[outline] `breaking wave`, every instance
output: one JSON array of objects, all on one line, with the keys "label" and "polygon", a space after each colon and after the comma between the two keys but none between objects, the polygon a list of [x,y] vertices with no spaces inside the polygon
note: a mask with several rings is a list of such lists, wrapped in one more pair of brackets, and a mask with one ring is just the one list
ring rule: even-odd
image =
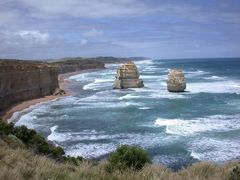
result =
[{"label": "breaking wave", "polygon": [[215,116],[210,116],[203,118],[197,118],[194,120],[173,119],[165,119],[159,118],[154,122],[155,126],[162,126],[166,127],[166,133],[184,136],[188,136],[193,134],[198,133],[209,131],[213,131],[218,132],[224,131],[235,130],[240,128],[240,115],[213,115]]}]

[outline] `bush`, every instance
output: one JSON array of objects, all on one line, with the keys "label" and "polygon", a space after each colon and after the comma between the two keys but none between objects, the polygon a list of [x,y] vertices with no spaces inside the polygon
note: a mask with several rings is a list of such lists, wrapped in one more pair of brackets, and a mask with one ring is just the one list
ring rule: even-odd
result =
[{"label": "bush", "polygon": [[121,145],[123,146],[118,147],[116,151],[111,154],[110,155],[108,161],[109,159],[109,164],[107,164],[106,169],[107,171],[111,171],[115,169],[123,170],[127,168],[129,168],[135,170],[141,170],[144,166],[147,163],[151,163],[151,161],[147,152],[143,149],[139,147],[126,145]]},{"label": "bush", "polygon": [[240,167],[238,166],[236,166],[232,171],[230,175],[230,180],[240,180]]},{"label": "bush", "polygon": [[12,134],[12,133],[14,129],[14,124],[12,123],[6,124],[8,123],[6,123],[1,120],[0,121],[0,135],[3,136],[7,135]]},{"label": "bush", "polygon": [[23,142],[24,143],[28,145],[30,140],[37,134],[36,131],[29,129],[25,126],[21,126],[19,127],[15,127],[14,131],[13,132],[14,135],[18,138],[22,140]]},{"label": "bush", "polygon": [[84,158],[79,156],[75,158],[76,157],[71,157],[69,156],[65,157],[64,155],[65,153],[63,149],[64,148],[54,146],[54,145],[46,141],[44,137],[36,132],[35,130],[29,129],[25,126],[16,127],[15,128],[13,123],[8,124],[0,120],[0,136],[4,137],[6,144],[7,142],[10,146],[15,147],[24,146],[30,149],[36,154],[45,155],[54,159],[58,161],[63,162],[69,163],[78,166],[84,160],[86,160]]}]

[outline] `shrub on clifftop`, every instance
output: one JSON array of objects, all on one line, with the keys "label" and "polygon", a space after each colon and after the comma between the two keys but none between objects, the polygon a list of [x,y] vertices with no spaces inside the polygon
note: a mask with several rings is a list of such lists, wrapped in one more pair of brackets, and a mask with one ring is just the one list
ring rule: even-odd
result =
[{"label": "shrub on clifftop", "polygon": [[124,170],[124,169],[129,168],[135,170],[141,170],[144,166],[147,163],[151,163],[151,161],[147,152],[143,149],[139,147],[126,145],[122,145],[114,152],[109,156],[109,164],[106,166],[107,170],[107,171],[111,171],[115,169]]},{"label": "shrub on clifftop", "polygon": [[3,136],[7,137],[11,135],[15,136],[17,138],[22,141],[23,144],[28,148],[32,149],[34,153],[38,154],[47,155],[55,159],[61,159],[64,154],[65,154],[64,150],[60,147],[56,147],[52,144],[48,143],[42,135],[38,134],[35,130],[29,129],[27,127],[23,126],[18,127],[14,127],[13,123],[8,124],[0,120],[0,135]]}]

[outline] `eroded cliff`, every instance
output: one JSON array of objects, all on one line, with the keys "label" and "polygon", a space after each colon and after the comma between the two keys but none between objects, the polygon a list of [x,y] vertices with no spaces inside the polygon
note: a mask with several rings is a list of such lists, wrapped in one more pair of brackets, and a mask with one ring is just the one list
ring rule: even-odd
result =
[{"label": "eroded cliff", "polygon": [[7,108],[11,105],[18,102],[31,99],[48,95],[52,94],[58,86],[58,70],[56,66],[51,64],[47,63],[32,61],[8,60],[1,60],[0,63],[0,112]]}]

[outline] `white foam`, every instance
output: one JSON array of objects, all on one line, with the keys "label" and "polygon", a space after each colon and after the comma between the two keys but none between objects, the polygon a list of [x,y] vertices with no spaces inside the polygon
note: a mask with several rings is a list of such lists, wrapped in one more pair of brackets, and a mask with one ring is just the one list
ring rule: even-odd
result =
[{"label": "white foam", "polygon": [[204,118],[198,118],[194,120],[173,119],[165,119],[159,118],[154,122],[155,126],[165,126],[166,128],[166,133],[170,134],[174,134],[184,136],[188,136],[193,134],[198,133],[209,131],[214,131],[218,132],[231,130],[238,129],[240,128],[240,115],[217,115],[213,116],[209,116]]},{"label": "white foam", "polygon": [[233,140],[217,139],[202,137],[204,138],[197,139],[190,143],[189,146],[189,151],[191,151],[191,156],[197,159],[205,161],[222,162],[235,159],[240,156],[240,150],[239,152],[240,146],[240,141],[238,140]]},{"label": "white foam", "polygon": [[74,141],[91,140],[96,140],[111,139],[116,138],[116,135],[107,135],[103,133],[106,133],[102,131],[98,132],[94,130],[89,131],[75,132],[58,132],[54,131],[59,127],[57,126],[53,126],[51,129],[51,134],[46,138],[51,141],[61,142]]},{"label": "white foam", "polygon": [[[83,156],[87,158],[95,158],[108,153],[114,150],[117,146],[119,144],[137,145],[145,148],[154,147],[157,145],[162,145],[162,146],[174,143],[178,140],[178,136],[170,136],[162,134],[150,133],[139,134],[135,133],[125,133],[111,134],[107,134],[103,131],[98,132],[94,130],[88,130],[80,132],[57,132],[55,131],[57,127],[51,127],[52,133],[48,137],[49,140],[57,142],[74,142],[75,146],[68,146],[66,149],[66,154],[74,156]],[[105,143],[94,142],[94,141],[102,141],[103,140],[111,141],[111,143],[103,144]],[[93,141],[93,142],[86,143],[80,142],[82,141]],[[76,145],[76,141],[77,141],[81,141],[77,144]]]},{"label": "white foam", "polygon": [[99,143],[94,143],[88,144],[80,143],[78,144],[73,146],[65,150],[66,154],[66,155],[75,156],[81,156],[85,158],[89,158],[89,159],[98,157],[104,155],[105,155],[115,150],[117,146],[112,143],[105,144]]},{"label": "white foam", "polygon": [[131,102],[125,102],[126,106],[143,106],[144,104],[143,103]]},{"label": "white foam", "polygon": [[238,81],[234,81],[228,80],[230,81],[225,81],[207,82],[189,83],[187,83],[187,87],[186,90],[189,91],[191,92],[189,93],[198,93],[202,92],[209,93],[240,93],[240,82]]},{"label": "white foam", "polygon": [[79,74],[68,77],[69,80],[81,81],[85,81],[89,78],[86,77],[90,74],[88,73],[83,73]]},{"label": "white foam", "polygon": [[33,115],[35,114],[31,112],[26,114],[25,114],[21,116],[19,120],[15,123],[16,126],[20,126],[24,125],[30,129],[36,129],[39,125],[36,123],[34,123],[34,120],[37,120],[37,116]]},{"label": "white foam", "polygon": [[144,79],[142,80],[147,79],[161,79],[164,77],[159,75],[158,76],[156,75],[141,75],[140,78]]},{"label": "white foam", "polygon": [[100,79],[96,78],[94,81],[96,82],[94,83],[99,83],[112,82],[115,80],[113,79],[106,79],[108,78]]},{"label": "white foam", "polygon": [[103,83],[98,83],[92,82],[94,83],[90,83],[88,84],[83,86],[83,89],[86,90],[96,90],[105,89],[107,85],[108,86],[112,86],[112,83],[107,83],[109,84]]},{"label": "white foam", "polygon": [[150,73],[148,72],[154,73],[158,71],[159,72],[163,71],[161,72],[163,72],[167,69],[165,68],[160,68],[153,65],[147,65],[149,66],[145,66],[140,70],[145,73]]},{"label": "white foam", "polygon": [[211,80],[221,80],[226,79],[224,77],[216,76],[214,76],[216,75],[212,76],[204,78],[204,79]]},{"label": "white foam", "polygon": [[152,159],[152,160],[155,164],[159,164],[167,166],[171,166],[175,164],[188,164],[190,160],[189,156],[187,155],[181,154],[177,154],[165,155],[161,154],[161,155],[154,156]]},{"label": "white foam", "polygon": [[158,146],[164,146],[169,145],[175,143],[179,140],[179,136],[173,135],[167,135],[164,133],[145,133],[141,134],[133,133],[123,133],[117,138],[117,142],[121,144],[136,145],[142,147],[146,149],[148,148],[152,148]]},{"label": "white foam", "polygon": [[[26,114],[32,111],[32,110],[39,109],[39,111],[43,110],[47,107],[49,103],[56,102],[57,100],[61,100],[59,99],[55,98],[57,99],[49,100],[51,101],[42,102],[29,106],[28,108],[24,109],[21,111],[14,112],[11,118],[7,120],[9,123],[12,122],[16,122],[16,126],[17,125],[21,124],[18,122],[21,118],[24,115],[28,115]],[[24,125],[23,123],[20,125]]]},{"label": "white foam", "polygon": [[142,97],[140,96],[139,96],[131,94],[128,94],[124,96],[118,98],[119,100],[130,99],[137,99]]},{"label": "white foam", "polygon": [[[56,139],[55,133],[56,135],[55,130],[59,127],[56,125],[50,128],[51,132],[51,134],[46,138],[51,141],[55,141]],[[60,138],[56,140],[60,141],[62,139]]]},{"label": "white foam", "polygon": [[184,73],[186,77],[186,78],[190,78],[198,76],[207,75],[205,74],[210,74],[210,72],[208,72],[201,70],[195,70],[193,71],[184,71]]},{"label": "white foam", "polygon": [[147,110],[152,108],[149,107],[139,107],[138,109],[143,110]]},{"label": "white foam", "polygon": [[[163,91],[156,93],[155,92],[150,94],[149,97],[150,98],[158,99],[158,98],[173,99],[179,99],[190,98],[183,93],[170,93],[166,90],[164,91]],[[146,97],[144,98],[149,98],[147,97]]]},{"label": "white foam", "polygon": [[134,61],[135,64],[138,65],[147,65],[155,63],[152,61],[154,60],[149,59],[147,60]]}]

